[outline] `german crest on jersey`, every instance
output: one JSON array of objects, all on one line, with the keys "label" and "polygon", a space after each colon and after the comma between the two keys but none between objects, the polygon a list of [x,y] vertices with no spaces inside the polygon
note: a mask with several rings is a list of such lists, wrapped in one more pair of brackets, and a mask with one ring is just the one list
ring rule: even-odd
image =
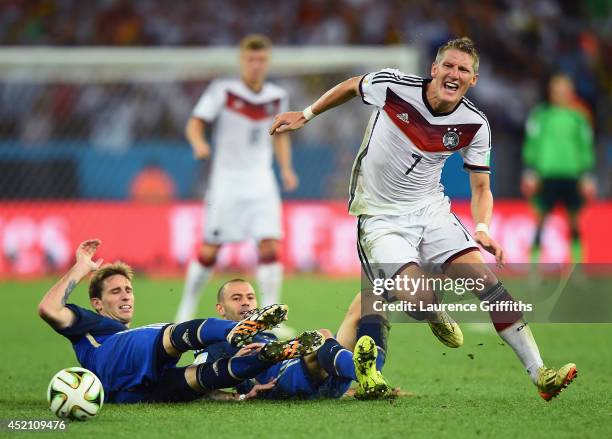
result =
[{"label": "german crest on jersey", "polygon": [[444,134],[442,139],[443,145],[446,149],[451,150],[455,148],[459,145],[460,139],[459,134],[455,131],[458,129],[454,128],[451,132],[450,127],[447,132]]}]

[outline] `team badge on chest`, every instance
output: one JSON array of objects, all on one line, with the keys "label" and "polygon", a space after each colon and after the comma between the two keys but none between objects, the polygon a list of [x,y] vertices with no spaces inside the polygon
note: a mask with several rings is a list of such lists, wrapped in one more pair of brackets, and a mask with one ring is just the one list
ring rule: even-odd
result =
[{"label": "team badge on chest", "polygon": [[443,145],[446,149],[451,150],[455,148],[459,145],[460,139],[459,133],[457,133],[457,128],[452,129],[448,128],[448,131],[443,135],[442,140]]}]

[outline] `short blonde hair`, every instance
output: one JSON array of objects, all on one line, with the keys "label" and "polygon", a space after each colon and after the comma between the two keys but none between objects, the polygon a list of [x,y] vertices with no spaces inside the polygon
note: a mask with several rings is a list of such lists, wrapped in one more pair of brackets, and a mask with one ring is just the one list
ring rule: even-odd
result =
[{"label": "short blonde hair", "polygon": [[133,276],[133,269],[127,264],[121,261],[117,261],[111,264],[108,264],[95,271],[91,278],[89,286],[89,295],[90,299],[95,298],[101,298],[104,280],[109,277],[118,274],[123,276],[132,282]]},{"label": "short blonde hair", "polygon": [[435,59],[435,63],[438,64],[441,62],[445,52],[451,49],[459,50],[472,56],[473,60],[473,65],[474,73],[478,73],[479,65],[479,53],[473,41],[468,37],[464,37],[459,38],[450,40],[443,45],[438,48],[437,54]]},{"label": "short blonde hair", "polygon": [[248,50],[268,50],[272,48],[272,43],[270,39],[266,36],[261,34],[251,34],[244,37],[240,42],[239,47],[241,51]]}]

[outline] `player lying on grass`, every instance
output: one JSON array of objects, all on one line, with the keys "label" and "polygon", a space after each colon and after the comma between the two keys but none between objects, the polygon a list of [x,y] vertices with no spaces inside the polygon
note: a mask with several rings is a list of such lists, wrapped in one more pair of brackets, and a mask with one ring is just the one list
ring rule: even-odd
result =
[{"label": "player lying on grass", "polygon": [[[485,288],[477,297],[492,304],[491,319],[499,335],[515,351],[544,400],[550,400],[573,380],[577,373],[575,364],[570,363],[557,370],[545,367],[530,329],[523,320],[523,314],[514,307],[498,310],[497,303],[518,304],[483,260],[478,245],[494,255],[499,265],[504,262],[503,248],[489,235],[488,228],[492,216],[493,198],[490,188],[490,167],[491,136],[489,124],[484,114],[464,96],[478,81],[479,52],[468,37],[449,41],[440,47],[430,70],[431,78],[423,78],[391,69],[386,69],[348,79],[329,90],[303,111],[286,112],[277,116],[270,130],[273,135],[300,129],[311,119],[358,96],[374,109],[361,147],[354,163],[350,187],[349,212],[358,218],[358,252],[364,272],[372,283],[381,278],[405,277],[415,279],[423,277],[422,264],[437,264],[449,278],[485,282]],[[450,202],[440,181],[444,162],[455,152],[459,152],[470,175],[472,217],[476,226],[473,237],[452,212]],[[431,292],[424,291],[416,298],[428,305],[436,299]],[[419,317],[429,320],[434,316],[424,313]],[[385,269],[379,270],[372,268],[386,263]]]},{"label": "player lying on grass", "polygon": [[[286,305],[272,305],[244,315],[239,323],[215,318],[192,320],[178,324],[163,323],[129,329],[134,313],[135,300],[132,285],[132,269],[121,261],[103,267],[101,259],[93,261],[93,256],[101,243],[97,238],[81,243],[76,252],[76,263],[45,295],[38,307],[39,315],[56,331],[70,340],[81,365],[95,373],[102,382],[109,403],[190,401],[198,398],[212,389],[232,387],[263,372],[275,363],[313,353],[323,345],[324,337],[316,331],[305,332],[295,339],[268,343],[254,355],[234,356],[217,361],[213,367],[209,364],[175,367],[181,354],[189,350],[202,349],[214,343],[224,342],[239,347],[259,332],[270,329],[286,319],[287,309]],[[93,271],[89,286],[90,301],[94,312],[66,302],[79,282]],[[251,393],[253,397],[259,389],[255,388]]]},{"label": "player lying on grass", "polygon": [[[383,313],[373,313],[362,316],[359,293],[351,304],[335,338],[327,328],[318,330],[326,337],[325,343],[318,351],[298,359],[290,359],[271,366],[256,376],[254,381],[260,384],[273,383],[274,387],[260,395],[267,399],[298,398],[308,399],[323,398],[338,398],[344,395],[355,380],[358,384],[355,396],[360,399],[384,398],[393,396],[393,391],[380,372],[385,360],[389,325]],[[257,308],[257,299],[251,284],[241,279],[233,279],[223,284],[217,294],[216,312],[223,318],[232,321],[239,321],[243,319]],[[236,354],[237,348],[226,342],[219,342],[197,352],[195,363],[211,364]],[[254,352],[277,340],[276,336],[269,332],[263,332],[254,337],[253,342],[242,349],[249,349]],[[253,385],[249,380],[236,387],[239,393],[247,393]]]}]

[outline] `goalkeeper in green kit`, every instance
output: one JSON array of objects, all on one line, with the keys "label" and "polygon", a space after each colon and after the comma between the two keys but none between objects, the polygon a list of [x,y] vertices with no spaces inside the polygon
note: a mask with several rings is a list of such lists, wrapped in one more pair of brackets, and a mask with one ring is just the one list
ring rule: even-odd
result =
[{"label": "goalkeeper in green kit", "polygon": [[524,170],[521,183],[521,191],[527,198],[531,199],[536,209],[537,227],[531,251],[531,262],[539,262],[542,226],[546,217],[558,202],[567,209],[571,234],[571,248],[572,262],[581,263],[582,253],[578,223],[578,214],[585,200],[593,199],[597,193],[594,177],[590,174],[594,165],[594,152],[592,127],[583,113],[578,107],[572,81],[569,77],[559,74],[553,76],[549,83],[549,103],[539,105],[532,110],[527,121],[525,141],[523,147],[523,156]]}]

